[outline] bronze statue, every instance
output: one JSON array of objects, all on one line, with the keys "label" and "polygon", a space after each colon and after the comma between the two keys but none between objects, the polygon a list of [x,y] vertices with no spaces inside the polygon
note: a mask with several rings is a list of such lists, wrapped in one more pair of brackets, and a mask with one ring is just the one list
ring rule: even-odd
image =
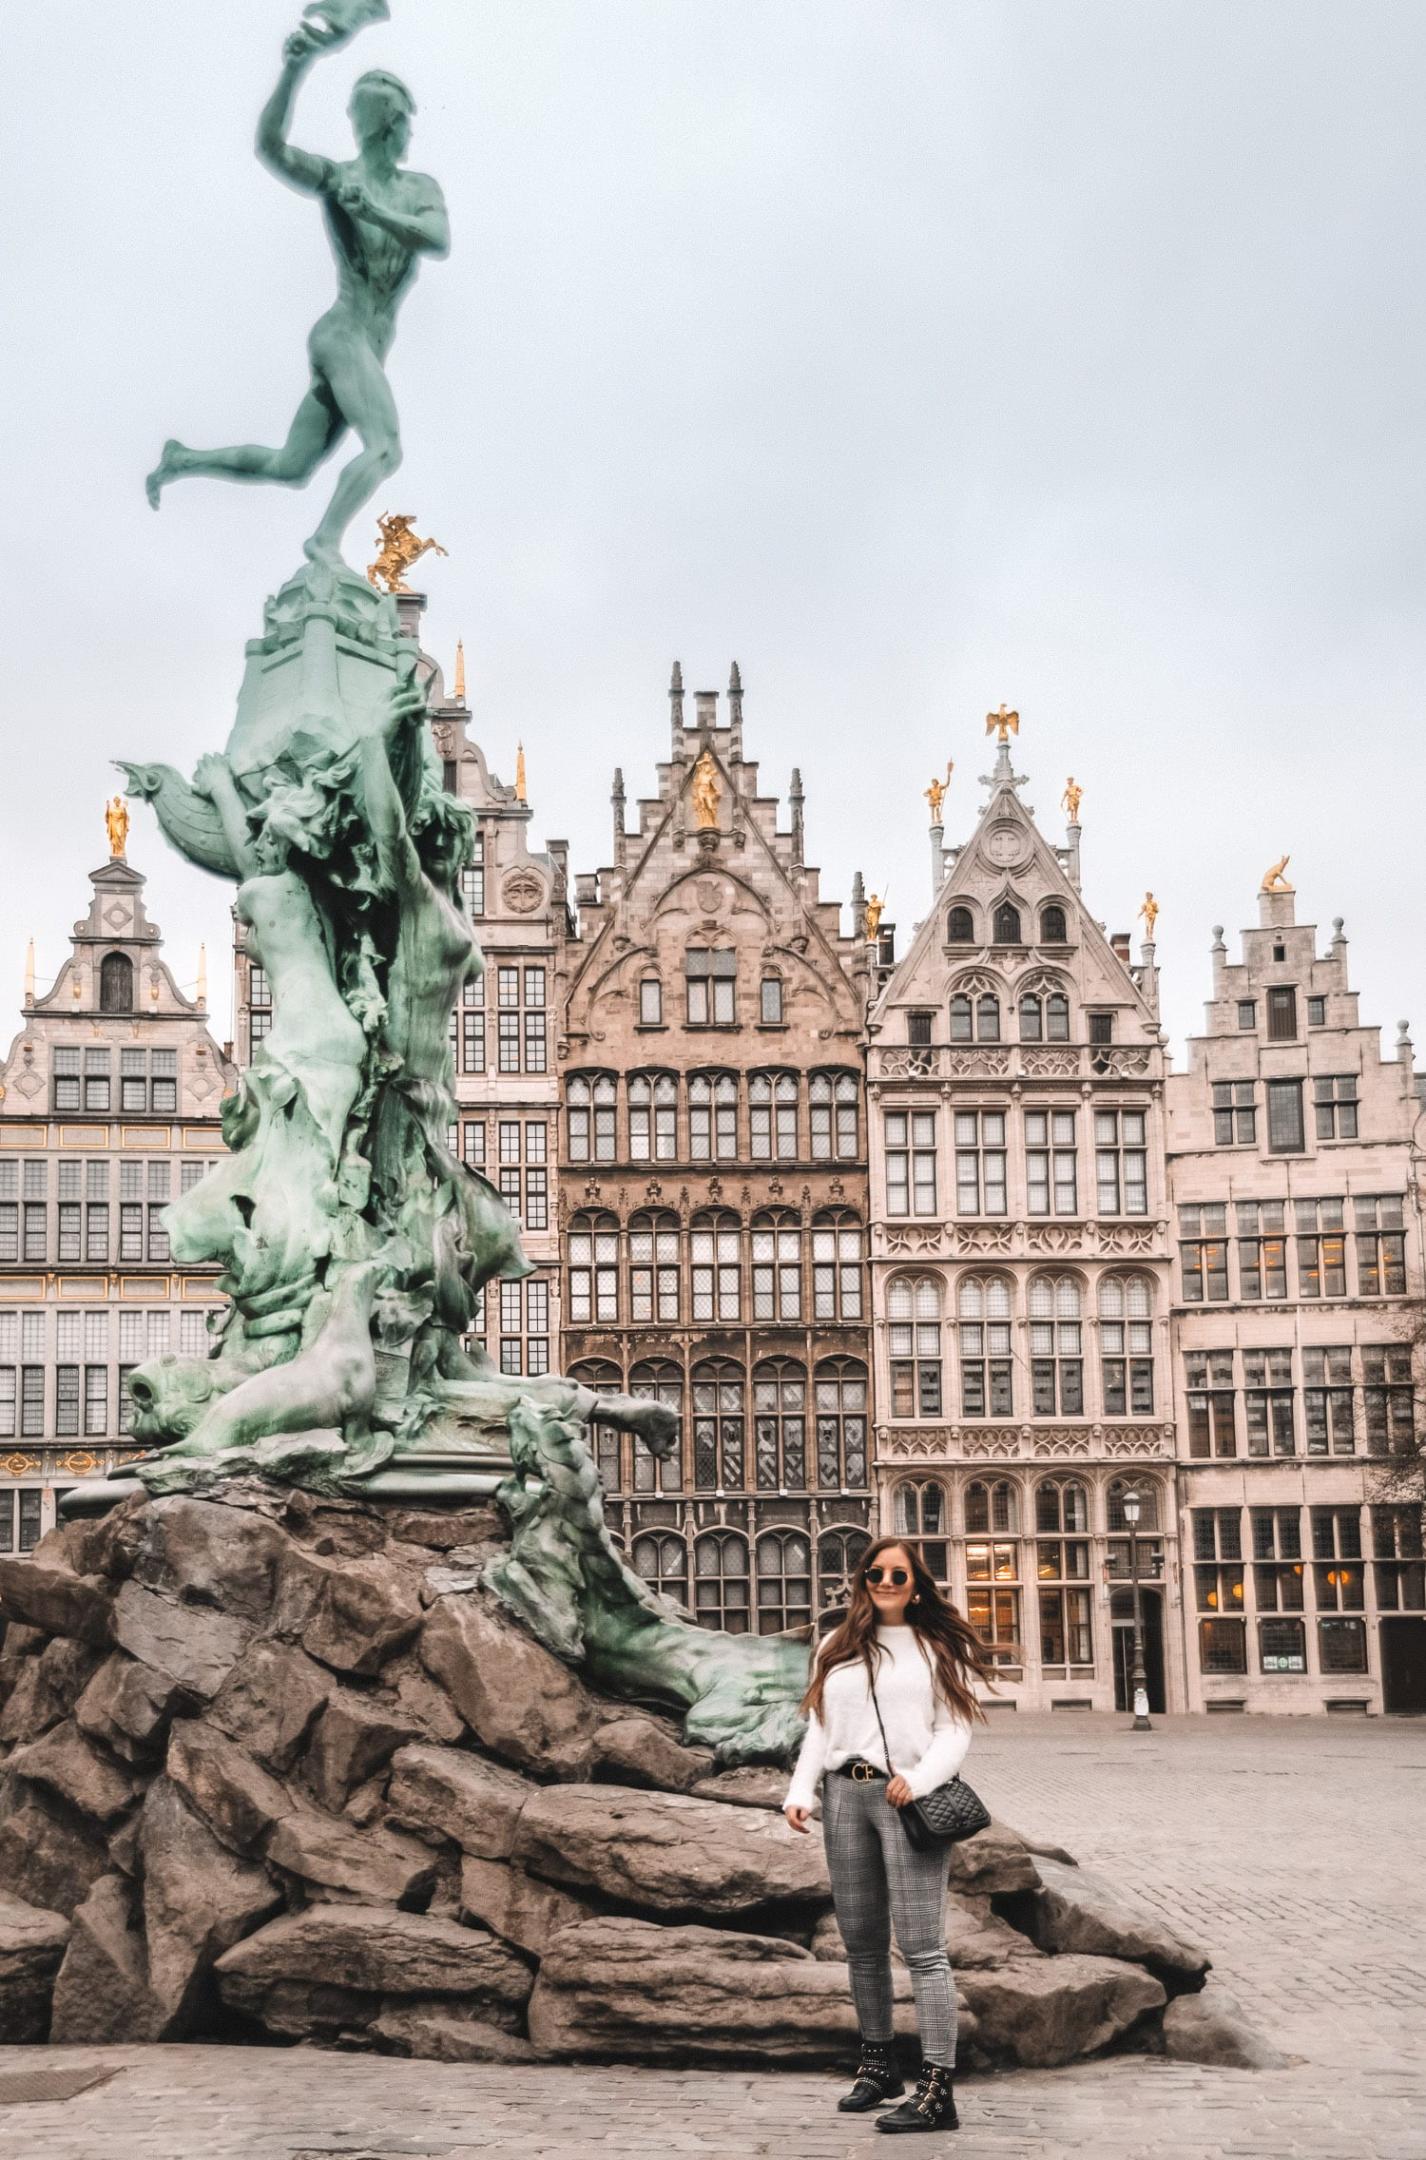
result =
[{"label": "bronze statue", "polygon": [[864,911],[864,932],[866,940],[870,942],[876,938],[885,905],[885,899],[874,892],[866,900]]},{"label": "bronze statue", "polygon": [[1071,774],[1068,779],[1062,800],[1062,806],[1067,813],[1068,821],[1072,824],[1078,823],[1079,808],[1084,791]]},{"label": "bronze statue", "polygon": [[941,824],[942,805],[954,768],[954,760],[947,760],[946,777],[944,783],[934,777],[925,792],[925,798],[930,806],[932,825]]},{"label": "bronze statue", "polygon": [[1003,701],[998,711],[986,715],[986,735],[998,732],[998,741],[1002,746],[1007,744],[1010,735],[1018,736],[1020,725],[1018,711],[1008,711]]},{"label": "bronze statue", "polygon": [[1290,854],[1285,854],[1264,873],[1260,890],[1264,892],[1293,892],[1294,887],[1284,874],[1287,865],[1290,860]]},{"label": "bronze statue", "polygon": [[429,551],[445,557],[448,551],[433,538],[422,539],[414,531],[414,515],[388,514],[378,517],[377,522],[382,541],[376,560],[368,567],[367,576],[373,586],[393,594],[409,592],[411,588],[405,581],[405,574]]},{"label": "bronze statue", "polygon": [[112,859],[124,859],[130,816],[125,798],[119,793],[106,803],[105,819]]},{"label": "bronze statue", "polygon": [[1148,941],[1153,942],[1155,925],[1160,909],[1152,890],[1146,892],[1142,906],[1138,912],[1145,925],[1145,936]]}]

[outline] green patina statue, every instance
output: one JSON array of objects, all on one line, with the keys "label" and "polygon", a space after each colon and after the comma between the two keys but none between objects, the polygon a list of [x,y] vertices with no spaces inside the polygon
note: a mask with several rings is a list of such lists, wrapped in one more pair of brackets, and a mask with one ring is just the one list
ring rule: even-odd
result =
[{"label": "green patina statue", "polygon": [[363,443],[307,550],[308,562],[267,604],[262,635],[252,641],[225,750],[200,756],[190,780],[166,765],[125,765],[130,792],[151,802],[168,839],[193,863],[236,884],[236,916],[271,989],[272,1022],[224,1110],[225,1158],[166,1211],[173,1258],[181,1267],[216,1263],[227,1300],[208,1355],[157,1357],[132,1373],[133,1431],[155,1451],[117,1473],[163,1495],[250,1474],[331,1494],[396,1499],[499,1493],[515,1537],[492,1582],[538,1636],[613,1692],[681,1706],[689,1734],[734,1761],[782,1751],[796,1736],[808,1651],[800,1641],[709,1632],[648,1591],[623,1563],[607,1535],[586,1433],[591,1416],[636,1431],[659,1453],[676,1443],[677,1421],[658,1403],[594,1393],[564,1377],[518,1378],[496,1373],[474,1332],[486,1282],[529,1274],[516,1224],[493,1187],[451,1152],[455,1114],[449,1016],[484,961],[460,892],[475,840],[472,813],[446,790],[431,738],[417,644],[402,632],[397,602],[340,561],[341,532],[398,455],[395,413],[382,369],[398,302],[421,252],[445,251],[445,216],[435,184],[398,172],[412,100],[389,75],[361,77],[352,102],[362,154],[343,167],[289,148],[285,132],[295,89],[310,60],[386,13],[385,0],[313,0],[259,128],[261,154],[290,181],[323,196],[342,277],[339,301],[312,333],[314,383],[285,449],[199,453],[170,442],[149,491],[191,472],[303,481],[349,425]]}]

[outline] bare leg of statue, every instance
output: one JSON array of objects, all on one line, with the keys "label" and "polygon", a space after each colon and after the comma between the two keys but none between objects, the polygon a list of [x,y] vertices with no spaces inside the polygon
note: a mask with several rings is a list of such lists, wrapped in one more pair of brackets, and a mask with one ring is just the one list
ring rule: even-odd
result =
[{"label": "bare leg of statue", "polygon": [[396,405],[386,375],[373,349],[361,340],[332,338],[322,355],[323,369],[336,406],[362,444],[360,452],[341,472],[330,506],[303,550],[314,561],[340,564],[342,538],[353,517],[399,467],[402,454]]},{"label": "bare leg of statue", "polygon": [[146,493],[151,506],[158,509],[163,488],[177,478],[203,475],[281,484],[297,487],[305,485],[337,444],[347,424],[326,385],[318,385],[305,395],[283,446],[241,445],[207,451],[191,449],[174,438],[165,443],[160,463],[146,478]]}]

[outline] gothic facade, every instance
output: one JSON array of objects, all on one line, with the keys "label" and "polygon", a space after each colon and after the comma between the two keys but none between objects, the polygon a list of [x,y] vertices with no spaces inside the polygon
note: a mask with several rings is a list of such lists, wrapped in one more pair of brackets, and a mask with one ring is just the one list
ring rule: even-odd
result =
[{"label": "gothic facade", "polygon": [[722,714],[716,693],[694,693],[691,715],[674,667],[669,754],[628,831],[622,777],[614,777],[612,864],[577,881],[579,924],[567,999],[560,1176],[565,1270],[563,1363],[591,1385],[662,1397],[683,1412],[682,1454],[659,1462],[627,1436],[601,1429],[598,1450],[610,1519],[641,1575],[712,1625],[765,1630],[805,1625],[834,1600],[867,1537],[870,1511],[866,1141],[860,1060],[867,958],[805,859],[801,781],[794,773],[785,828],[743,747],[743,689],[735,666]]},{"label": "gothic facade", "polygon": [[92,873],[90,907],[73,928],[69,955],[50,989],[38,995],[28,969],[22,1025],[0,1069],[0,1553],[27,1551],[54,1522],[57,1496],[76,1479],[97,1474],[127,1457],[127,1371],[162,1350],[203,1353],[217,1299],[211,1271],[176,1271],[160,1220],[166,1203],[207,1171],[222,1147],[218,1113],[236,1078],[229,1056],[210,1036],[204,992],[188,997],[164,959],[161,932],[145,915],[143,876],[120,854]]}]

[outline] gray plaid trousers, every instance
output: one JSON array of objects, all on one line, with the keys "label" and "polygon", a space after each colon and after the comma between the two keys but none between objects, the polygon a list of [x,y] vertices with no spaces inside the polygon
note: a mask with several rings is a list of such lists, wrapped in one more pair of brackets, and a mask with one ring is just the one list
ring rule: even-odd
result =
[{"label": "gray plaid trousers", "polygon": [[915,1851],[886,1797],[886,1780],[859,1782],[831,1772],[822,1781],[824,1839],[837,1920],[847,1949],[852,1994],[862,2037],[886,2043],[893,2038],[893,1994],[890,1955],[891,1929],[911,1975],[923,2060],[953,2067],[956,2053],[957,2007],[954,1982],[945,1945],[945,1903],[950,1847]]}]

